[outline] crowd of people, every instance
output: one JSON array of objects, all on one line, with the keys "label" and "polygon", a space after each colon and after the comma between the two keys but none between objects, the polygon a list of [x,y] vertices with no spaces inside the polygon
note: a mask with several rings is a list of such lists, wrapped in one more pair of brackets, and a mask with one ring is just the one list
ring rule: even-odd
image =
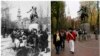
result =
[{"label": "crowd of people", "polygon": [[[76,39],[80,41],[87,40],[91,39],[92,35],[91,37],[91,33],[86,32],[86,30],[82,30],[82,29],[77,30],[72,28],[67,29],[69,30],[64,30],[60,29],[62,30],[57,30],[53,35],[53,43],[55,47],[56,53],[56,54],[60,54],[61,50],[64,50],[65,48],[65,41],[69,42],[68,43],[68,45],[70,49],[70,53],[73,54],[75,53],[75,46],[74,48]],[[93,34],[94,34],[96,40],[98,40],[98,34],[99,34],[97,30],[98,29],[96,29]]]},{"label": "crowd of people", "polygon": [[58,29],[56,33],[54,33],[53,38],[53,44],[55,45],[56,53],[57,54],[59,54],[61,50],[64,50],[65,46],[65,40],[67,40],[69,44],[70,48],[70,51],[73,55],[74,53],[74,42],[76,39],[77,34],[76,33],[74,29],[73,31],[70,27],[69,31],[61,30],[59,31]]},{"label": "crowd of people", "polygon": [[[22,49],[30,48],[34,50],[31,51],[34,52],[36,55],[37,53],[37,56],[39,55],[39,52],[43,52],[47,53],[51,50],[48,48],[48,34],[46,30],[45,30],[38,32],[37,29],[33,29],[30,31],[22,29],[17,29],[13,30],[11,34],[9,34],[12,40],[12,41],[15,45],[13,48],[13,50],[18,51]],[[19,53],[21,53],[20,56],[22,54],[22,52]],[[24,53],[23,51],[23,55]],[[27,51],[27,50],[26,49],[26,51]]]}]

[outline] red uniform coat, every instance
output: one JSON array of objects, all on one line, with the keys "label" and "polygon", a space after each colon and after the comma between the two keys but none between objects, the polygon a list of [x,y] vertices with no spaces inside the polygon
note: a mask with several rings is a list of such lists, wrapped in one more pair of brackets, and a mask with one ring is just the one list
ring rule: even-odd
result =
[{"label": "red uniform coat", "polygon": [[69,33],[71,32],[68,32],[66,38],[69,43],[69,40],[75,40],[76,38],[76,33],[75,32]]},{"label": "red uniform coat", "polygon": [[77,36],[76,32],[73,31],[72,34],[74,38],[73,40],[75,41],[76,40],[76,36]]}]

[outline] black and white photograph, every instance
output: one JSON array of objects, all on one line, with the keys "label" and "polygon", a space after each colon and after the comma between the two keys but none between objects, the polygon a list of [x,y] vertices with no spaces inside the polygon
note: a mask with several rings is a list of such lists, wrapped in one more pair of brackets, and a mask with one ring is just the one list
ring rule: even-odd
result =
[{"label": "black and white photograph", "polygon": [[28,1],[1,1],[1,56],[51,56],[51,6],[50,1],[30,1],[26,0]]}]

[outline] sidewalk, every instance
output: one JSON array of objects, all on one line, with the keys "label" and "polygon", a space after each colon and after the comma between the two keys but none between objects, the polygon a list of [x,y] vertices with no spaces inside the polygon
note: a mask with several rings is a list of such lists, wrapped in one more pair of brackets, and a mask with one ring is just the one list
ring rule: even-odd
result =
[{"label": "sidewalk", "polygon": [[65,45],[65,50],[63,51],[61,51],[60,55],[57,55],[54,48],[53,43],[52,45],[52,49],[51,53],[53,53],[50,55],[55,56],[99,56],[100,51],[99,53],[100,48],[99,45],[100,41],[99,43],[100,37],[99,40],[95,40],[93,36],[93,39],[91,39],[87,41],[81,41],[83,42],[76,41],[75,44],[75,54],[73,55],[74,54],[70,54],[69,49],[68,42],[66,40]]}]

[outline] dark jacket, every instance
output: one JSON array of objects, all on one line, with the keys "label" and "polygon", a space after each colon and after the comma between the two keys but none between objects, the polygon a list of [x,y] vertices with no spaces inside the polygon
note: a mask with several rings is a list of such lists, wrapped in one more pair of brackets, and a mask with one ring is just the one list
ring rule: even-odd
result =
[{"label": "dark jacket", "polygon": [[31,44],[35,44],[37,47],[38,43],[38,36],[35,34],[31,34],[30,36],[29,34],[28,41],[27,42]]},{"label": "dark jacket", "polygon": [[66,39],[66,33],[62,33],[62,35],[60,32],[61,41],[67,40]]},{"label": "dark jacket", "polygon": [[56,46],[60,46],[61,45],[61,37],[59,35],[60,39],[59,41],[56,41],[57,37],[57,35],[55,33],[53,36],[53,44]]},{"label": "dark jacket", "polygon": [[47,32],[42,32],[42,35],[40,37],[40,46],[44,47],[44,48],[48,47],[48,36]]},{"label": "dark jacket", "polygon": [[13,33],[11,34],[12,42],[16,41],[15,40],[16,36],[17,35]]}]

